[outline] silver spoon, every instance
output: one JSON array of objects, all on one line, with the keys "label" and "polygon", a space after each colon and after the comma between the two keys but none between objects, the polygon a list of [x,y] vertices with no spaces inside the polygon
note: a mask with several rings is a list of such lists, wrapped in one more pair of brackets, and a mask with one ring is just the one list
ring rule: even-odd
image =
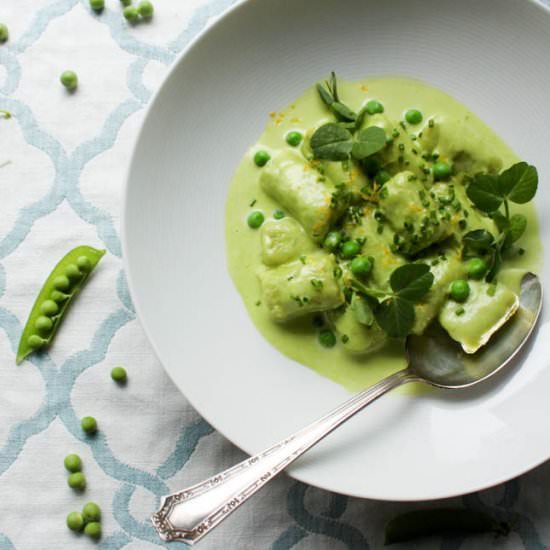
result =
[{"label": "silver spoon", "polygon": [[423,336],[412,336],[407,339],[408,367],[386,378],[356,395],[320,419],[271,447],[225,471],[197,484],[162,498],[161,509],[152,516],[152,521],[161,538],[166,541],[178,540],[192,545],[209,532],[233,511],[300,456],[351,417],[388,391],[409,382],[421,382],[438,388],[453,389],[467,388],[489,378],[507,366],[523,347],[535,327],[542,305],[542,285],[535,275],[527,273],[521,283],[520,306],[516,314],[493,338],[490,346],[473,355],[466,355],[457,343],[452,341],[437,323],[433,324]]}]

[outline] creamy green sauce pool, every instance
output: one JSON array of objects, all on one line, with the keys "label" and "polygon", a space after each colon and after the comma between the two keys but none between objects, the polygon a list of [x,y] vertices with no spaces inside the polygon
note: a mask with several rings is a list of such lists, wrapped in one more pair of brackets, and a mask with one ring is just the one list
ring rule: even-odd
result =
[{"label": "creamy green sauce pool", "polygon": [[[472,352],[504,316],[513,314],[520,278],[525,271],[540,271],[541,253],[536,215],[532,204],[526,204],[520,188],[533,174],[522,165],[507,177],[498,175],[520,160],[480,119],[447,94],[415,80],[400,78],[382,78],[353,82],[338,81],[339,102],[355,113],[370,104],[363,121],[352,128],[348,112],[327,107],[314,86],[285,109],[270,115],[271,120],[257,143],[246,153],[231,182],[226,207],[226,241],[229,272],[257,329],[283,354],[352,390],[358,390],[405,366],[403,330],[420,333],[436,316],[452,337]],[[498,208],[502,214],[487,214],[496,198],[476,195],[468,188],[518,184]],[[411,292],[394,290],[389,280],[398,268],[422,263],[429,275],[406,268]],[[501,267],[496,266],[494,279],[491,274],[497,255],[502,255]],[[350,160],[326,160],[323,156],[349,156]],[[386,145],[380,146],[380,132],[372,127],[384,129]],[[350,136],[355,145],[337,144]],[[487,237],[495,237],[491,245],[484,248]],[[393,313],[403,311],[403,318],[394,319]],[[381,311],[391,301],[393,310]],[[414,321],[406,316],[413,307]],[[422,292],[412,287],[428,285]]]}]

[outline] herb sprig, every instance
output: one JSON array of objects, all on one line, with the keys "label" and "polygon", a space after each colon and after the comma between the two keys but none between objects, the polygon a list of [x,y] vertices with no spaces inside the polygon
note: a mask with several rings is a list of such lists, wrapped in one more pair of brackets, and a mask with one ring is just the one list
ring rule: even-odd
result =
[{"label": "herb sprig", "polygon": [[383,129],[374,126],[361,130],[354,138],[354,135],[361,126],[367,113],[366,108],[357,113],[340,101],[336,75],[332,71],[330,79],[323,84],[317,84],[317,89],[321,99],[336,117],[338,122],[327,123],[316,130],[311,139],[311,145],[314,156],[317,160],[344,161],[353,158],[357,160],[363,159],[381,150],[386,144],[386,136]]},{"label": "herb sprig", "polygon": [[[477,209],[490,215],[494,221],[500,233],[496,239],[490,232],[483,230],[478,230],[467,233],[463,238],[464,256],[484,255],[488,257],[490,268],[487,275],[487,281],[493,280],[501,266],[503,252],[511,247],[525,232],[527,225],[527,220],[524,215],[518,213],[510,215],[510,202],[517,204],[524,204],[532,200],[536,193],[538,185],[538,174],[535,167],[525,162],[518,162],[498,175],[492,174],[479,174],[475,176],[468,186],[466,192],[468,197]],[[504,211],[500,211],[503,205]]]},{"label": "herb sprig", "polygon": [[[433,285],[434,277],[428,265],[420,263],[413,263],[400,266],[392,272],[389,282],[392,291],[388,292],[372,289],[355,279],[351,282],[353,287],[359,294],[364,295],[369,303],[373,305],[372,310],[377,323],[390,337],[401,338],[409,334],[415,322],[415,304],[421,301]],[[366,303],[357,307],[355,312],[359,322],[368,318],[364,311]]]},{"label": "herb sprig", "polygon": [[355,137],[350,130],[341,126],[339,123],[327,123],[318,128],[311,137],[311,147],[313,152],[314,158],[319,160],[340,161],[345,161],[353,158],[357,160],[362,160],[378,152],[386,146],[386,137],[384,129],[374,126],[361,130]]}]

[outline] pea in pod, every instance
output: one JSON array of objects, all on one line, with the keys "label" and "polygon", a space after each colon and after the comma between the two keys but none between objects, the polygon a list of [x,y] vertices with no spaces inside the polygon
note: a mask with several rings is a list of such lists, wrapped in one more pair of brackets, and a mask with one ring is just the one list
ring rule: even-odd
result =
[{"label": "pea in pod", "polygon": [[504,536],[509,534],[510,528],[507,523],[499,522],[485,513],[476,510],[457,508],[442,508],[436,509],[417,510],[405,513],[393,519],[386,525],[385,534],[385,544],[389,545],[422,537],[454,533],[465,534],[471,534],[489,532]]},{"label": "pea in pod", "polygon": [[67,253],[54,268],[44,284],[33,306],[22,334],[17,352],[16,363],[20,364],[26,357],[35,351],[48,347],[52,341],[66,312],[74,298],[84,285],[89,276],[106,252],[87,246],[79,246]]}]

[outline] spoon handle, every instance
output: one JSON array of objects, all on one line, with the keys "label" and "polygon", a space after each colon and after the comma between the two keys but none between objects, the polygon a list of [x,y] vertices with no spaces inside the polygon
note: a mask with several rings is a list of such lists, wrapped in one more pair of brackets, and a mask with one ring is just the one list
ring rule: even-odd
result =
[{"label": "spoon handle", "polygon": [[269,448],[218,474],[197,484],[162,498],[161,507],[152,517],[152,521],[161,538],[166,541],[178,540],[190,544],[197,542],[263,486],[310,448],[348,419],[385,393],[401,385],[419,378],[406,369],[393,374],[367,389],[357,394],[318,420]]}]

